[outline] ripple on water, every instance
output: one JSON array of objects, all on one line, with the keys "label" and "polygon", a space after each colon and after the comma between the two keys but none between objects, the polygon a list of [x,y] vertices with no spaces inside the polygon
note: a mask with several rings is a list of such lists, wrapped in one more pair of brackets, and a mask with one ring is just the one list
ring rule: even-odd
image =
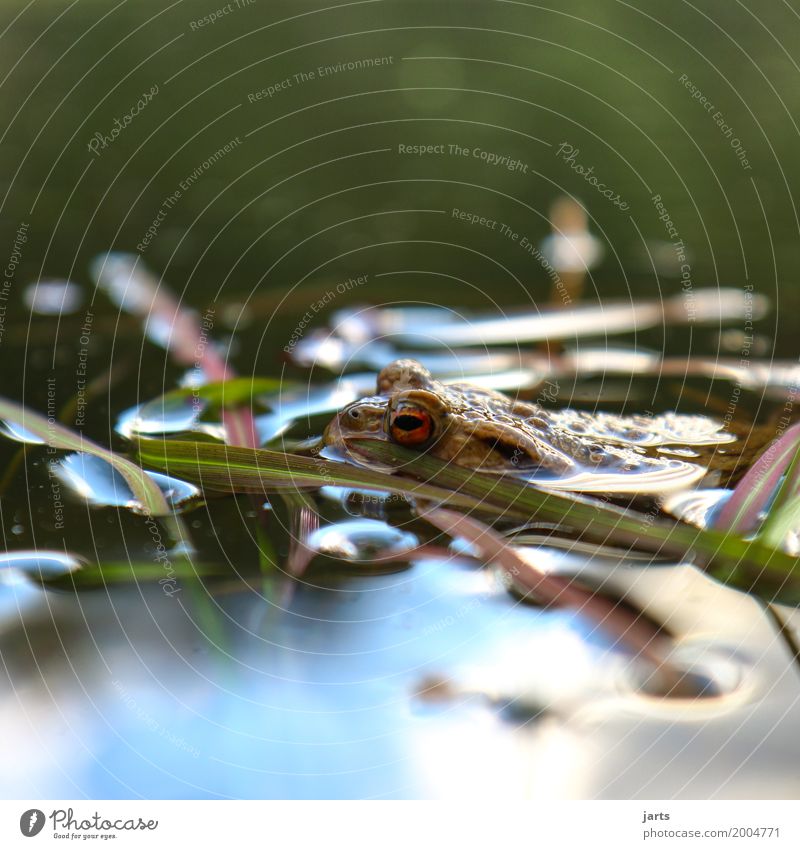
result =
[{"label": "ripple on water", "polygon": [[732,490],[722,489],[703,489],[674,493],[662,503],[662,509],[667,513],[679,519],[702,529],[708,528],[718,512],[732,494]]},{"label": "ripple on water", "polygon": [[583,469],[559,478],[530,476],[526,479],[542,488],[558,491],[615,493],[624,494],[662,494],[687,488],[701,480],[706,474],[705,468],[692,463],[677,460],[669,461],[665,460],[660,463],[649,464],[644,460],[639,470],[607,471]]}]

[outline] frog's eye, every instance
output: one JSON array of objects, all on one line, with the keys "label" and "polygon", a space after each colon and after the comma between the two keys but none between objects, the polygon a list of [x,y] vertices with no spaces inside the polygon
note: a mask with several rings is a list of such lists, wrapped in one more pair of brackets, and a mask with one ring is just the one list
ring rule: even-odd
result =
[{"label": "frog's eye", "polygon": [[403,405],[394,410],[390,413],[389,430],[390,435],[394,441],[401,445],[414,446],[422,445],[430,439],[433,434],[434,424],[431,414],[426,410],[417,406]]}]

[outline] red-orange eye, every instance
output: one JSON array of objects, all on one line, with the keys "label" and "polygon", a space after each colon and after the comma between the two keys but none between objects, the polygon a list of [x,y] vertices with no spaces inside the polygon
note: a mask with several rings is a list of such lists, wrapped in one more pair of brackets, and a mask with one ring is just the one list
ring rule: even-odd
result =
[{"label": "red-orange eye", "polygon": [[390,435],[394,441],[402,445],[417,446],[427,442],[432,436],[434,427],[431,415],[425,410],[418,407],[406,406],[401,406],[390,413]]}]

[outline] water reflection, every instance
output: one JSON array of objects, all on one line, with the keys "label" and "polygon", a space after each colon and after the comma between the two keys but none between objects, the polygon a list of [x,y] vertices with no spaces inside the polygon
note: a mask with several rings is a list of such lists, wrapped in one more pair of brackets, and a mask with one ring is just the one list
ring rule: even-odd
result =
[{"label": "water reflection", "polygon": [[[65,796],[68,790],[106,799],[157,793],[164,798],[316,798],[407,797],[521,799],[545,790],[561,798],[605,793],[605,759],[611,754],[629,757],[667,733],[673,740],[676,717],[702,716],[706,737],[741,725],[757,697],[761,714],[778,727],[787,722],[786,698],[795,699],[794,689],[776,685],[781,667],[791,672],[791,660],[782,658],[773,632],[733,600],[744,598],[701,577],[688,587],[682,570],[622,567],[614,557],[596,558],[591,568],[605,588],[613,584],[672,611],[679,596],[683,619],[671,623],[687,663],[714,671],[714,680],[732,686],[737,698],[705,699],[698,713],[636,691],[635,665],[577,612],[539,609],[516,601],[493,571],[453,558],[417,561],[410,570],[388,574],[327,571],[312,583],[301,582],[284,605],[230,578],[206,585],[183,583],[183,592],[168,598],[157,586],[109,587],[102,593],[48,595],[49,602],[28,607],[24,626],[7,607],[0,645],[14,687],[5,687],[0,713],[9,741],[24,738],[28,754],[0,782],[4,794]],[[739,736],[735,755],[785,778],[797,763],[791,745],[779,758]],[[586,568],[585,554],[550,553],[550,569]],[[688,625],[695,611],[713,614],[704,639]],[[728,750],[703,747],[703,759],[724,769]],[[384,545],[385,528],[364,521],[353,524]],[[667,773],[657,787],[677,792],[682,777]],[[751,672],[754,661],[776,673],[763,680]],[[40,716],[35,740],[25,734],[29,717]],[[739,629],[750,656],[737,651],[732,628]],[[444,682],[436,699],[424,697],[432,681]],[[397,545],[411,545],[412,536],[397,531]],[[68,633],[69,652],[52,648]],[[619,722],[624,714],[639,716],[637,723]],[[26,700],[25,716],[18,711],[17,697]],[[64,770],[53,766],[64,757],[70,761]],[[713,636],[726,620],[732,627]]]},{"label": "water reflection", "polygon": [[677,493],[662,501],[662,509],[666,512],[683,521],[701,528],[705,529],[713,526],[714,517],[732,495],[732,490],[711,488],[700,490]]},{"label": "water reflection", "polygon": [[[76,496],[96,506],[117,506],[142,512],[143,506],[133,493],[124,477],[108,463],[96,456],[83,453],[72,453],[57,461],[50,463],[53,474]],[[164,474],[149,471],[145,472],[161,489],[169,505],[177,509],[184,507],[200,497],[200,490],[192,484]]]},{"label": "water reflection", "polygon": [[[414,754],[439,720],[410,709],[420,675],[458,671],[466,685],[486,689],[505,680],[504,701],[518,701],[514,687],[534,688],[548,677],[546,670],[533,681],[505,677],[521,657],[534,658],[545,648],[536,638],[538,624],[554,623],[551,656],[560,634],[594,654],[600,665],[587,661],[580,669],[601,668],[605,650],[573,615],[537,612],[510,601],[503,588],[481,571],[442,561],[418,563],[412,572],[334,580],[328,588],[300,586],[288,609],[268,611],[268,628],[252,631],[254,609],[265,609],[262,597],[246,591],[231,595],[169,598],[157,590],[84,595],[74,605],[63,599],[56,619],[89,622],[71,639],[70,660],[48,651],[39,656],[48,685],[15,669],[16,689],[27,688],[27,699],[52,709],[39,737],[16,780],[17,793],[37,781],[41,791],[63,796],[66,780],[47,755],[49,737],[71,739],[69,777],[85,793],[106,798],[158,791],[163,797],[215,797],[338,798],[416,795],[426,792],[426,763]],[[490,700],[481,709],[489,722],[491,740],[521,769],[525,753],[512,745],[515,723],[501,718]],[[0,708],[8,721],[6,733],[17,734],[21,716]],[[49,642],[47,625],[33,633],[33,651]],[[198,625],[211,613],[223,627],[216,635]],[[554,677],[548,690],[525,697],[546,703],[557,683]],[[515,649],[492,679],[486,675],[513,645]],[[14,632],[0,637],[0,649],[5,654]],[[463,726],[465,748],[478,730]]]},{"label": "water reflection", "polygon": [[309,538],[307,544],[315,552],[339,559],[370,562],[409,553],[419,545],[419,540],[414,534],[395,528],[383,521],[367,518],[339,522],[317,529]]},{"label": "water reflection", "polygon": [[81,559],[73,555],[56,551],[20,550],[20,551],[0,553],[0,571],[4,574],[10,571],[43,578],[55,577],[70,573],[82,567]]}]

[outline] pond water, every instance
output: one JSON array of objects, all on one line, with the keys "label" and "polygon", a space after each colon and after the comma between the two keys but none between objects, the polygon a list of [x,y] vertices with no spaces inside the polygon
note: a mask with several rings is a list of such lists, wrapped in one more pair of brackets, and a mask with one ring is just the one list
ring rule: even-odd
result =
[{"label": "pond water", "polygon": [[[197,382],[198,364],[214,349],[221,374],[270,379],[252,413],[259,441],[317,437],[335,410],[372,391],[375,373],[399,353],[414,353],[439,376],[479,375],[488,385],[560,408],[655,416],[673,410],[761,424],[776,420],[796,382],[798,289],[796,67],[781,45],[800,35],[800,22],[788,6],[759,10],[764,29],[739,12],[567,2],[554,11],[522,3],[358,2],[334,9],[308,3],[250,3],[208,25],[200,8],[145,2],[114,7],[92,0],[58,11],[39,3],[0,12],[2,37],[3,277],[0,287],[0,340],[5,366],[2,394],[113,449],[128,450],[133,436],[198,430],[208,440],[221,437],[225,422],[198,418],[197,394],[155,398]],[[537,607],[509,591],[496,567],[480,567],[456,546],[402,559],[415,544],[448,546],[400,500],[328,486],[317,499],[322,527],[309,528],[315,558],[292,579],[287,509],[246,495],[200,498],[193,484],[153,473],[169,503],[181,506],[180,526],[144,519],[125,479],[96,457],[21,442],[42,440],[9,424],[0,507],[6,559],[0,560],[1,792],[6,798],[286,798],[797,797],[797,680],[790,630],[797,614],[723,587],[687,564],[542,548],[536,561],[559,576],[579,573],[607,597],[620,598],[670,633],[683,668],[711,685],[703,698],[664,699],[649,691],[641,665],[579,611]],[[553,268],[552,206],[563,195],[577,196],[587,213],[582,294],[568,256]],[[109,251],[131,254],[152,271],[158,298],[137,302],[134,288],[98,287],[91,261]],[[191,310],[203,332],[187,353],[168,350],[181,310]],[[732,289],[740,303],[727,320],[701,320],[709,290]],[[574,307],[553,344],[552,304]],[[704,513],[720,504],[706,493],[683,509]],[[518,312],[525,320],[499,345]]]}]

